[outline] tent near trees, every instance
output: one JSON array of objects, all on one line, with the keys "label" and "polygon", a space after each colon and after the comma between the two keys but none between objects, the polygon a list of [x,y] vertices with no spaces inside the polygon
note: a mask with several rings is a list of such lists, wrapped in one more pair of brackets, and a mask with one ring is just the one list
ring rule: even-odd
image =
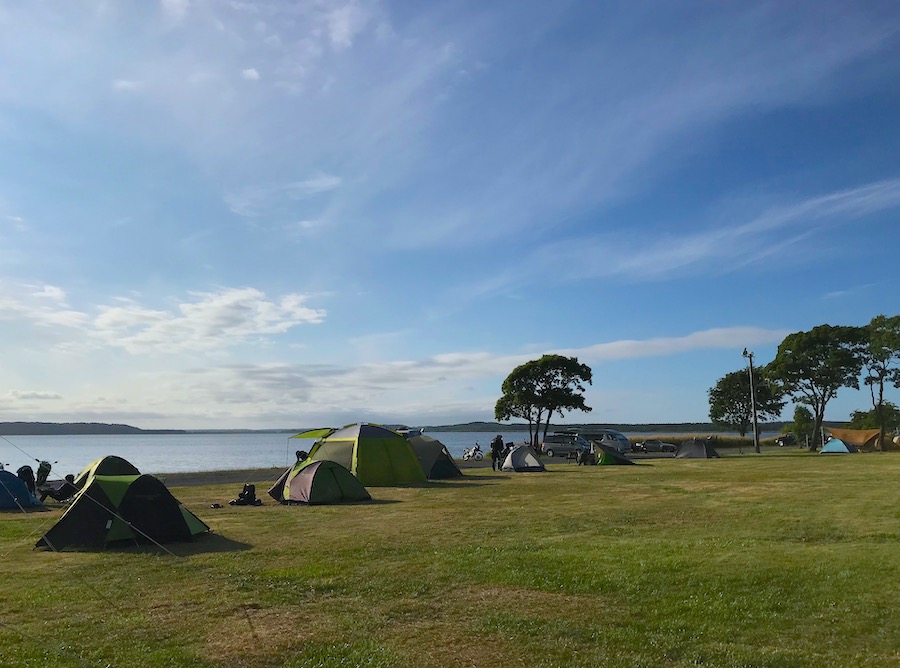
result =
[{"label": "tent near trees", "polygon": [[779,346],[775,359],[765,367],[764,374],[778,386],[780,392],[793,397],[795,402],[810,407],[814,418],[814,435],[809,448],[814,451],[819,442],[826,407],[829,401],[835,397],[839,389],[846,387],[858,389],[862,362],[858,353],[864,339],[863,331],[856,327],[823,325],[815,326],[809,332],[798,332],[788,335]]}]

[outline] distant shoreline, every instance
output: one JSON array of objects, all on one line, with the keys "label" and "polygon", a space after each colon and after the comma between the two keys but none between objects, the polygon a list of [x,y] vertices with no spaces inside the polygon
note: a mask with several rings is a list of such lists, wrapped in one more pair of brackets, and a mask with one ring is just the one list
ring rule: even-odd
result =
[{"label": "distant shoreline", "polygon": [[[4,422],[0,422],[0,436],[45,435],[121,435],[214,434],[298,434],[307,428],[269,429],[144,429],[123,424],[89,423]],[[667,434],[690,433],[719,433],[730,432],[727,428],[710,423],[599,424],[569,424],[551,425],[550,431],[568,429],[589,431],[593,428],[608,428],[627,433],[654,433]],[[485,422],[473,422],[453,425],[424,426],[425,433],[462,432],[506,433],[528,431],[528,424],[504,424]],[[760,431],[783,432],[789,423],[783,421],[760,424]],[[824,426],[841,426],[846,423],[839,421],[827,421]]]}]

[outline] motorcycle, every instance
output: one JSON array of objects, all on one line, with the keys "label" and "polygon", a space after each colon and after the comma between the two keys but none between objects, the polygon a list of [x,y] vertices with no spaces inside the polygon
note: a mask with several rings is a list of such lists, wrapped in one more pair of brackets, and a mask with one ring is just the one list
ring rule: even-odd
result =
[{"label": "motorcycle", "polygon": [[483,461],[484,456],[479,444],[476,442],[473,448],[465,449],[463,455],[463,459],[466,461],[472,460],[477,461]]}]

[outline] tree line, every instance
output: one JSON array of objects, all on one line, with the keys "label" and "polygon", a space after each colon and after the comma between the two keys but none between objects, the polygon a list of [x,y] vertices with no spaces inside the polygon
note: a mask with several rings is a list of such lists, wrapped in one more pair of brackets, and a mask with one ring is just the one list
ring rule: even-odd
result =
[{"label": "tree line", "polygon": [[[826,407],[842,388],[859,389],[861,383],[868,388],[872,406],[871,411],[854,411],[851,427],[862,428],[866,425],[879,429],[882,444],[887,430],[897,428],[897,407],[883,399],[886,386],[900,387],[900,316],[877,315],[866,325],[861,327],[820,325],[809,330],[790,334],[782,341],[773,360],[757,369],[754,377],[757,415],[761,419],[778,418],[788,399],[795,404],[793,431],[799,438],[810,437],[810,448],[814,450],[821,439]],[[713,422],[731,427],[743,436],[749,431],[752,414],[750,379],[747,368],[724,375],[709,391],[710,417]]]}]

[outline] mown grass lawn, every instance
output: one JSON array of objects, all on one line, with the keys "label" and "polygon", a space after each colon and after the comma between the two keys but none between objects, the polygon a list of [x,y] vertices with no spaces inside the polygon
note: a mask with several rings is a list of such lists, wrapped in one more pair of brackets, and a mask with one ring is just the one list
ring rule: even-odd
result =
[{"label": "mown grass lawn", "polygon": [[[171,547],[179,556],[135,549],[60,553],[32,551],[31,545],[61,512],[0,514],[0,575],[0,666],[549,666],[900,666],[900,454],[871,454],[829,457],[794,451],[706,460],[658,460],[632,467],[552,467],[547,474],[503,474],[473,470],[462,480],[412,488],[372,488],[373,504],[323,507],[276,506],[208,508],[236,496],[236,485],[172,488],[175,495],[211,525],[217,534],[196,543]],[[273,481],[258,480],[261,492]]]}]

